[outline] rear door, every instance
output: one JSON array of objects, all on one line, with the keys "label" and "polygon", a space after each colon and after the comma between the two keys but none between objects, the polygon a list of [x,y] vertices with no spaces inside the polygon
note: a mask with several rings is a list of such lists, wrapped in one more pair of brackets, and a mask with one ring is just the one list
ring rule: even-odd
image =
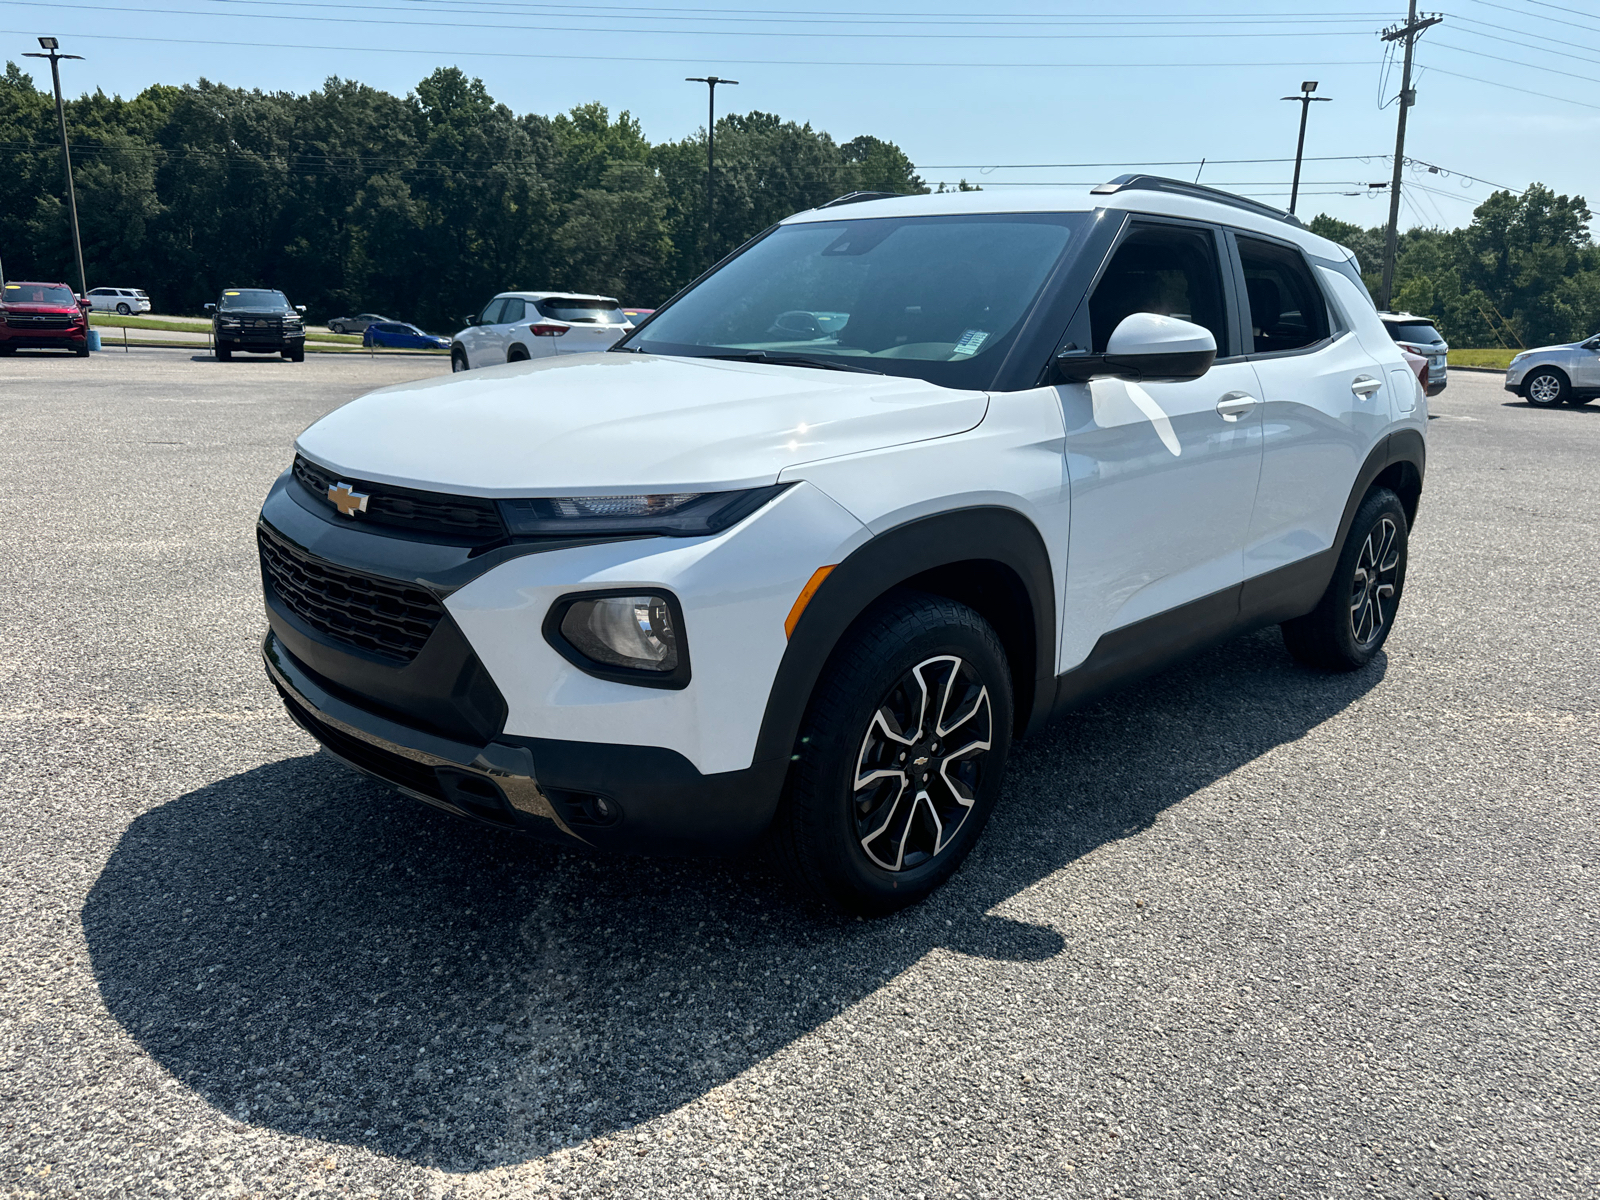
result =
[{"label": "rear door", "polygon": [[1298,564],[1332,548],[1344,508],[1362,463],[1389,423],[1394,379],[1328,303],[1310,263],[1294,244],[1252,233],[1229,231],[1239,292],[1245,297],[1246,335],[1252,342],[1250,360],[1259,379],[1263,404],[1263,457],[1260,482],[1244,553],[1246,579]]}]

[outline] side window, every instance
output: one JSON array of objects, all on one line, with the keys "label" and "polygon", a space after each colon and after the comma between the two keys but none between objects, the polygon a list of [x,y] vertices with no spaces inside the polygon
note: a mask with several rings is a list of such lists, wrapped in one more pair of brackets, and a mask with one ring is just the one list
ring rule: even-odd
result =
[{"label": "side window", "polygon": [[1246,285],[1249,321],[1254,337],[1254,354],[1277,353],[1299,349],[1323,340],[1331,334],[1326,302],[1303,257],[1293,248],[1240,235],[1236,238]]},{"label": "side window", "polygon": [[490,301],[483,311],[479,318],[479,325],[492,325],[500,323],[500,315],[504,308],[506,301],[499,298]]},{"label": "side window", "polygon": [[505,302],[505,307],[496,324],[513,324],[523,320],[526,310],[526,302],[520,298],[508,298]]},{"label": "side window", "polygon": [[1123,319],[1136,312],[1148,312],[1190,321],[1212,331],[1222,356],[1230,353],[1221,273],[1214,234],[1207,229],[1160,225],[1136,226],[1117,248],[1089,303],[1094,353],[1105,353],[1110,334]]}]

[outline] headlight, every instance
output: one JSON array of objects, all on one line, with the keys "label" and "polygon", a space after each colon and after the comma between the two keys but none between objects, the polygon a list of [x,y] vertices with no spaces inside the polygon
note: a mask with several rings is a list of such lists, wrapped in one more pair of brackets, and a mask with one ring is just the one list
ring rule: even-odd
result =
[{"label": "headlight", "polygon": [[545,622],[545,637],[563,656],[589,674],[614,681],[654,687],[682,688],[690,681],[687,648],[683,640],[681,612],[674,597],[656,591],[623,592],[618,591],[566,597],[556,603]]},{"label": "headlight", "polygon": [[788,484],[740,491],[500,500],[499,509],[512,536],[555,536],[649,534],[672,536],[705,536],[726,529],[771,500]]}]

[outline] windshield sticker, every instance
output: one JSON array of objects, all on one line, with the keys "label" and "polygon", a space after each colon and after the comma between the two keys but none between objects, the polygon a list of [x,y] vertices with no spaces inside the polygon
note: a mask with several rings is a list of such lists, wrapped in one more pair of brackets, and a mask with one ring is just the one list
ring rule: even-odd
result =
[{"label": "windshield sticker", "polygon": [[237,296],[241,293],[237,291],[225,291],[223,295],[230,296]]},{"label": "windshield sticker", "polygon": [[968,328],[954,346],[953,354],[960,355],[971,355],[976,353],[989,336],[988,332]]}]

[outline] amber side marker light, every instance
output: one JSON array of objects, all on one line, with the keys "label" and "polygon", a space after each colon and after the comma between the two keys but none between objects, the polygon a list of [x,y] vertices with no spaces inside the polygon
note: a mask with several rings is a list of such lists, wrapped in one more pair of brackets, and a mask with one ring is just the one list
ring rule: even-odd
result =
[{"label": "amber side marker light", "polygon": [[810,601],[823,582],[835,568],[837,564],[819,567],[812,575],[798,596],[785,621],[786,638],[792,638],[793,632]]}]

